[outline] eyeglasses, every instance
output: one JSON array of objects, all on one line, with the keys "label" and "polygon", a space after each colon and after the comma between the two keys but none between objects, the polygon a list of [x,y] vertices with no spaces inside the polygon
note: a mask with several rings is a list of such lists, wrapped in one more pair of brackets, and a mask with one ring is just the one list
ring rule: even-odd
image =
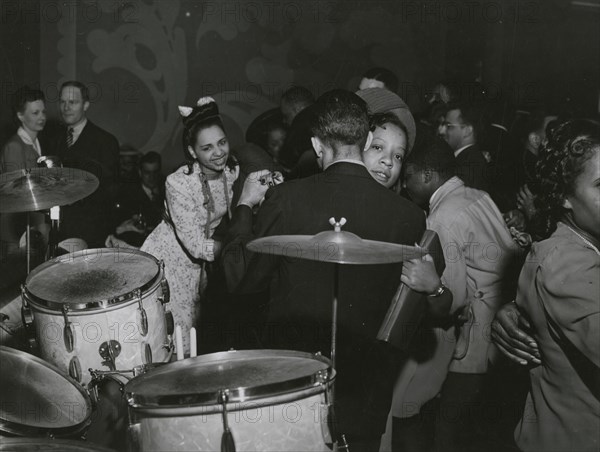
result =
[{"label": "eyeglasses", "polygon": [[455,127],[463,127],[466,125],[464,124],[451,123],[447,122],[443,122],[439,125],[442,127],[448,128]]}]

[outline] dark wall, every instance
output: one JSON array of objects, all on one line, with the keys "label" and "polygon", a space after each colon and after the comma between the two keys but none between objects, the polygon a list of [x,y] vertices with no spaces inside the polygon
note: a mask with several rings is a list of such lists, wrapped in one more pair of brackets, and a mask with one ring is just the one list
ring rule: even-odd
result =
[{"label": "dark wall", "polygon": [[[116,135],[120,142],[146,151],[155,150],[162,153],[168,170],[181,161],[181,128],[177,105],[192,105],[200,96],[213,95],[220,105],[233,145],[241,143],[245,129],[254,117],[277,104],[282,91],[292,84],[306,85],[317,95],[332,87],[355,89],[362,71],[374,66],[388,66],[401,80],[399,93],[416,112],[423,107],[423,98],[436,81],[451,75],[481,81],[493,88],[490,92],[525,108],[547,100],[557,104],[568,97],[586,115],[597,113],[599,69],[599,9],[579,10],[562,1],[523,1],[503,0],[496,2],[444,1],[234,1],[155,0],[56,2],[52,1],[2,0],[2,87],[38,82],[46,90],[50,118],[57,118],[57,86],[63,81],[75,78],[90,84],[94,100],[88,116]],[[1,131],[8,130],[7,89],[2,89]],[[38,18],[23,13],[24,5],[38,5]]]}]

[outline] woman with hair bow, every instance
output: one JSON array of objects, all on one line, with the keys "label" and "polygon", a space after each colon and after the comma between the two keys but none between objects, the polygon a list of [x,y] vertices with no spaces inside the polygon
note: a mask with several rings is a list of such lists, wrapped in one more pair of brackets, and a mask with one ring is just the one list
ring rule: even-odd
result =
[{"label": "woman with hair bow", "polygon": [[[187,162],[166,178],[165,218],[148,237],[140,249],[164,261],[166,278],[170,286],[170,307],[175,323],[185,331],[196,325],[199,317],[200,299],[207,283],[205,263],[214,261],[220,252],[220,243],[213,239],[213,233],[222,220],[230,211],[233,183],[238,178],[239,168],[230,158],[229,144],[216,102],[210,96],[199,99],[195,107],[179,107],[183,122],[183,151]],[[189,355],[190,347],[188,335],[183,334],[183,352]]]}]

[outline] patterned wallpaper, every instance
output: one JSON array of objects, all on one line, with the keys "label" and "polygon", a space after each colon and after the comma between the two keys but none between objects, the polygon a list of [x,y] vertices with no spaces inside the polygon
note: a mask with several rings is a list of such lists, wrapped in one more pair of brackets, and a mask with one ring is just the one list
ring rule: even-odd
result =
[{"label": "patterned wallpaper", "polygon": [[[58,85],[64,80],[75,78],[90,84],[93,102],[88,115],[100,125],[115,134],[121,143],[131,145],[144,151],[154,150],[162,153],[167,167],[177,164],[181,159],[181,129],[177,105],[191,105],[202,95],[212,95],[218,101],[232,144],[242,143],[245,129],[258,114],[277,105],[282,92],[294,83],[306,86],[317,95],[333,87],[356,88],[360,73],[372,66],[385,66],[396,72],[402,82],[400,90],[409,103],[418,108],[423,91],[444,74],[441,62],[443,26],[407,20],[403,11],[387,1],[352,2],[336,1],[228,1],[164,0],[144,1],[86,0],[63,3],[62,10],[46,11],[57,19],[41,21],[41,78],[44,85]],[[50,115],[58,116],[52,97],[48,96]]]}]

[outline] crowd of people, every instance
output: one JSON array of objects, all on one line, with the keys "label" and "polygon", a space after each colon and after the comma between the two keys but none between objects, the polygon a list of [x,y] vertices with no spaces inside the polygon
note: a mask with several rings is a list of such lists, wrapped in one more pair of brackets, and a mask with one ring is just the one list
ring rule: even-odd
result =
[{"label": "crowd of people", "polygon": [[[377,67],[364,73],[356,93],[338,88],[315,98],[308,89],[296,85],[282,94],[280,107],[261,114],[248,128],[245,145],[231,149],[216,100],[202,96],[193,107],[181,106],[184,164],[163,179],[160,154],[148,152],[139,159],[130,179],[119,178],[119,140],[86,118],[90,103],[86,85],[72,80],[61,85],[59,110],[65,126],[44,141],[38,137],[45,124],[44,93],[26,87],[15,93],[14,112],[19,128],[0,153],[0,172],[36,167],[50,160],[91,172],[99,179],[100,187],[93,195],[62,209],[60,239],[80,239],[79,248],[137,247],[163,261],[171,294],[170,309],[178,326],[199,328],[198,349],[206,353],[230,348],[287,349],[329,354],[331,339],[331,294],[336,280],[339,300],[335,398],[335,430],[346,437],[351,451],[508,450],[593,451],[600,447],[600,140],[599,118],[571,119],[543,110],[516,114],[510,123],[494,123],[479,89],[464,96],[449,81],[437,85],[427,110],[416,118],[395,91],[399,82],[389,70]],[[427,228],[438,234],[446,267],[440,272],[430,255],[400,263],[340,266],[338,271],[329,263],[255,253],[245,247],[251,239],[285,235],[312,235],[331,229],[330,218],[346,219],[343,229],[365,239],[412,246],[419,242]],[[401,351],[376,336],[399,283],[421,294],[427,314],[416,322],[416,333]],[[516,399],[520,420],[511,412],[501,421],[488,419],[493,407],[504,407],[502,397]],[[4,231],[23,233],[22,217],[3,217]],[[528,395],[520,398],[519,381],[528,373]],[[35,227],[44,235],[44,215],[40,213]],[[190,354],[189,336],[184,335],[184,352]],[[514,429],[514,443],[506,434]]]}]

